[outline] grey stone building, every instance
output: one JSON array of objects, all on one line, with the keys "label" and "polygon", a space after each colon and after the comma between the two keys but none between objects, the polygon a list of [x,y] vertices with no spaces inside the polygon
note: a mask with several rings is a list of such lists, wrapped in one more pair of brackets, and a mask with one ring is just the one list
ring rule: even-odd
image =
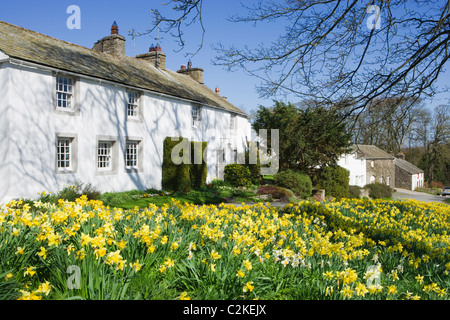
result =
[{"label": "grey stone building", "polygon": [[399,154],[395,161],[394,160],[395,166],[395,186],[398,188],[402,188],[414,191],[415,189],[424,185],[424,171],[421,169],[406,161],[403,154]]},{"label": "grey stone building", "polygon": [[366,160],[366,184],[375,183],[380,183],[388,185],[394,188],[395,186],[395,164],[394,166],[395,157],[391,155],[377,147],[373,145],[356,145],[354,150],[358,153],[358,158],[362,158]]}]

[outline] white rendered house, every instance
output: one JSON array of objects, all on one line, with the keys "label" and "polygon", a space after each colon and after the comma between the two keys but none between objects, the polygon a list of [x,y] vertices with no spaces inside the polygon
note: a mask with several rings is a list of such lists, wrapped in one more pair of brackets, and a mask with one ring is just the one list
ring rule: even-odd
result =
[{"label": "white rendered house", "polygon": [[395,184],[395,176],[396,172],[394,163],[395,157],[387,153],[374,145],[353,145],[351,152],[343,155],[338,160],[337,164],[350,172],[349,183],[351,185],[362,187],[368,184],[376,183],[380,183],[388,185],[394,188]]},{"label": "white rendered house", "polygon": [[159,47],[151,48],[150,52],[134,57],[125,56],[125,38],[119,35],[117,25],[112,25],[111,34],[97,42],[92,50],[59,40],[0,21],[0,204],[15,198],[36,198],[38,193],[44,191],[55,192],[77,181],[90,183],[102,192],[152,188],[161,188],[163,142],[166,137],[183,137],[191,140],[208,142],[207,155],[208,181],[220,176],[225,163],[233,162],[234,154],[245,151],[250,133],[250,124],[246,114],[203,84],[203,69],[182,66],[178,72],[167,70],[165,64],[166,56]]},{"label": "white rendered house", "polygon": [[366,160],[358,157],[356,153],[349,153],[341,156],[338,161],[337,164],[342,167],[349,171],[349,185],[363,187],[367,184],[366,181],[367,180],[366,176]]}]

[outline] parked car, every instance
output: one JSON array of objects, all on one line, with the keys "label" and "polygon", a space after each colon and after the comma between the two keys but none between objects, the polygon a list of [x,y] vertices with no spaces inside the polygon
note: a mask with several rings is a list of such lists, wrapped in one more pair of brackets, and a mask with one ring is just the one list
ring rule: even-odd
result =
[{"label": "parked car", "polygon": [[441,195],[443,196],[450,195],[450,187],[444,187],[442,190]]}]

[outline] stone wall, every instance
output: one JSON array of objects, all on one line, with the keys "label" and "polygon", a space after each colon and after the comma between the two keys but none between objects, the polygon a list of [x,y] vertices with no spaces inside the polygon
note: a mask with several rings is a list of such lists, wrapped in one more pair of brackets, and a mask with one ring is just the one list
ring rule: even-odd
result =
[{"label": "stone wall", "polygon": [[396,176],[395,177],[395,185],[396,187],[411,190],[413,189],[412,184],[412,174],[407,171],[403,169],[398,166],[396,166],[395,171]]},{"label": "stone wall", "polygon": [[367,184],[371,183],[371,177],[376,177],[374,182],[386,184],[394,188],[395,186],[395,170],[394,159],[367,159],[366,167],[367,173]]}]

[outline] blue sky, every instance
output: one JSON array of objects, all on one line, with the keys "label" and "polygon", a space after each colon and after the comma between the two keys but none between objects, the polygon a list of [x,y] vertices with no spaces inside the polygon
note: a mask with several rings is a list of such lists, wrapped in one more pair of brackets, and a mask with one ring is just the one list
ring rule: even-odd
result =
[{"label": "blue sky", "polygon": [[[157,33],[136,38],[134,43],[128,32],[133,29],[143,32],[151,27],[152,18],[150,10],[155,8],[167,13],[168,7],[163,5],[164,0],[93,0],[63,0],[55,1],[45,0],[35,1],[16,0],[12,1],[3,1],[0,10],[0,20],[82,46],[92,48],[95,42],[109,34],[112,23],[116,20],[119,27],[119,33],[127,38],[126,51],[128,56],[132,56],[147,52],[152,44],[156,44]],[[240,71],[228,72],[223,67],[211,65],[211,61],[217,53],[210,47],[220,42],[227,46],[242,47],[246,45],[254,47],[263,42],[269,41],[284,31],[284,26],[272,24],[260,25],[256,28],[249,24],[243,24],[227,22],[226,18],[243,11],[239,0],[212,0],[204,3],[204,23],[207,29],[204,48],[192,59],[193,66],[205,69],[205,84],[212,89],[219,86],[221,95],[226,96],[230,102],[247,112],[254,110],[260,105],[268,106],[272,105],[272,100],[263,100],[258,97],[255,87],[260,81]],[[167,57],[167,67],[172,70],[178,70],[182,64],[187,64],[186,52],[195,52],[201,40],[201,34],[198,26],[186,30],[186,49],[178,53],[179,48],[170,35],[160,34],[160,44]],[[71,30],[67,28],[67,19],[71,16],[65,12],[70,5],[78,5],[81,10],[81,30]],[[429,101],[429,106],[448,102],[449,94],[442,94],[435,97],[434,101]],[[450,78],[447,72],[442,78],[441,83],[447,82]],[[256,0],[245,0],[246,5]],[[290,102],[298,102],[291,98]]]}]

